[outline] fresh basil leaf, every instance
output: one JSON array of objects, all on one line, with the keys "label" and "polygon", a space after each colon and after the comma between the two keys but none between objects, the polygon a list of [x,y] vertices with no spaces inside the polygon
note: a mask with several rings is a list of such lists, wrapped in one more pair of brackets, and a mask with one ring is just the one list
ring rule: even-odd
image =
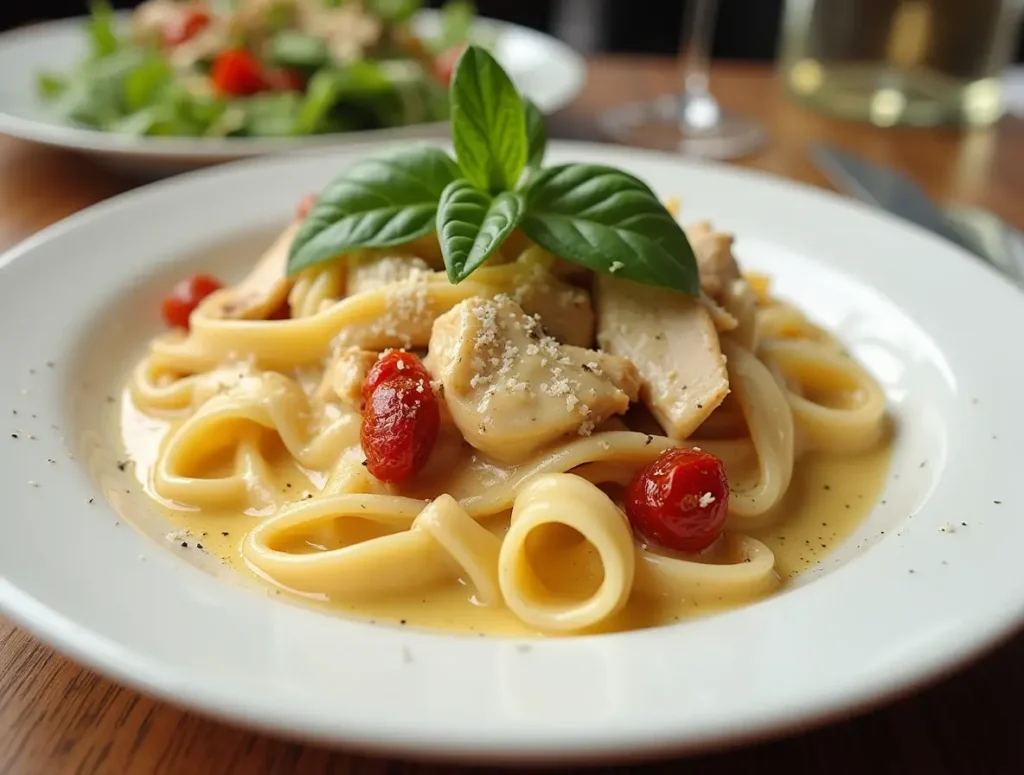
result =
[{"label": "fresh basil leaf", "polygon": [[695,296],[701,291],[695,256],[683,230],[650,189],[635,177],[614,168],[588,164],[566,164],[543,170],[532,182],[527,193],[527,210],[520,227],[530,239],[554,254],[592,269],[645,284],[670,288]]},{"label": "fresh basil leaf", "polygon": [[494,58],[485,50],[477,46],[469,46],[461,56],[455,67],[450,89],[452,137],[459,165],[465,177],[482,190],[492,192],[511,189],[515,186],[526,163],[527,145],[525,113],[522,101],[511,80]]},{"label": "fresh basil leaf", "polygon": [[458,179],[449,184],[442,193],[437,212],[437,232],[449,279],[452,284],[460,283],[497,250],[518,224],[523,214],[525,201],[520,193],[502,192],[493,198],[475,187],[466,179]]},{"label": "fresh basil leaf", "polygon": [[107,0],[97,0],[90,5],[90,18],[86,23],[86,29],[89,41],[91,54],[95,58],[103,58],[116,52],[119,47],[119,43],[115,29],[116,19],[111,6]]},{"label": "fresh basil leaf", "polygon": [[547,135],[544,115],[532,100],[524,98],[525,122],[526,126],[528,151],[527,156],[527,166],[537,168],[541,166],[546,149],[547,141]]},{"label": "fresh basil leaf", "polygon": [[291,67],[312,70],[326,65],[331,57],[325,39],[293,30],[284,30],[274,35],[269,44],[269,52],[268,57],[271,63],[283,67]]},{"label": "fresh basil leaf", "polygon": [[458,177],[458,167],[443,150],[428,146],[411,146],[387,155],[358,162],[343,173],[323,191],[298,232],[291,246],[288,265],[289,274],[351,251],[404,244],[434,231],[439,198],[447,185]]}]

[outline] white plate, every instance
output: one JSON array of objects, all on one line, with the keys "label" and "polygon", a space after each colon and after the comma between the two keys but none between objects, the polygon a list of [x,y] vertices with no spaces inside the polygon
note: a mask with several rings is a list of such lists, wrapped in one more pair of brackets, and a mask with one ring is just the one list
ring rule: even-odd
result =
[{"label": "white plate", "polygon": [[680,194],[687,218],[707,216],[737,235],[741,260],[777,276],[777,289],[837,332],[883,384],[900,429],[883,503],[836,553],[779,596],[733,612],[670,627],[619,634],[535,641],[454,636],[359,623],[284,603],[168,545],[156,515],[141,519],[147,536],[122,523],[100,493],[131,509],[130,478],[96,451],[112,406],[105,401],[159,325],[156,301],[172,280],[198,267],[235,277],[249,256],[217,257],[213,246],[252,237],[286,221],[300,196],[319,187],[356,156],[356,150],[263,160],[207,170],[134,191],[82,212],[32,238],[0,260],[0,416],[4,416],[0,561],[0,604],[15,620],[71,656],[137,689],[218,717],[286,734],[397,754],[480,760],[595,760],[701,749],[817,723],[902,692],[962,663],[1009,632],[1024,616],[1024,507],[1019,488],[1024,433],[1020,396],[1024,365],[1014,343],[1024,328],[1024,296],[974,258],[922,231],[830,194],[750,172],[626,149],[556,143],[550,161],[586,160],[626,167],[665,195]]},{"label": "white plate", "polygon": [[[0,133],[96,155],[100,161],[132,172],[149,175],[173,173],[230,160],[285,151],[414,137],[440,137],[449,135],[447,121],[388,129],[290,138],[191,138],[133,137],[73,126],[54,114],[37,96],[34,77],[39,71],[66,72],[85,56],[87,42],[81,17],[34,25],[0,34],[0,129]],[[525,27],[483,18],[476,24],[481,33],[495,40],[495,55],[523,94],[533,100],[546,115],[566,107],[580,92],[587,76],[584,57],[559,40]],[[422,11],[414,21],[420,34],[431,35],[438,30],[439,16],[436,11]]]}]

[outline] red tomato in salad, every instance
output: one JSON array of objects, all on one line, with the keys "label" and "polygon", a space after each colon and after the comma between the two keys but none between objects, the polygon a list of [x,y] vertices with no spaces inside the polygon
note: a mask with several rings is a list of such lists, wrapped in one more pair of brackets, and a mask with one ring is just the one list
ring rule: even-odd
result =
[{"label": "red tomato in salad", "polygon": [[181,12],[166,25],[163,31],[163,40],[166,47],[173,47],[179,45],[193,38],[207,26],[211,20],[209,14],[199,9],[192,9]]},{"label": "red tomato in salad", "polygon": [[293,68],[283,68],[274,70],[268,73],[267,78],[270,85],[273,89],[281,91],[291,91],[304,92],[306,87],[306,78],[302,72]]},{"label": "red tomato in salad", "polygon": [[201,273],[193,275],[178,283],[162,301],[162,315],[168,326],[188,329],[190,316],[202,300],[224,286],[215,278]]},{"label": "red tomato in salad", "polygon": [[433,69],[435,77],[442,83],[446,85],[450,83],[456,63],[466,47],[466,44],[457,44],[443,52],[434,60]]},{"label": "red tomato in salad", "polygon": [[637,473],[627,488],[625,499],[626,514],[633,528],[645,539],[669,549],[682,552],[697,552],[708,548],[721,534],[728,514],[729,496],[728,482],[722,461],[709,453],[694,449],[675,448],[665,451],[652,463]]},{"label": "red tomato in salad", "polygon": [[299,220],[305,220],[311,210],[316,203],[318,196],[315,194],[309,194],[301,200],[296,210],[296,218]]},{"label": "red tomato in salad", "polygon": [[361,443],[369,472],[379,480],[387,482],[401,482],[419,471],[427,461],[438,436],[440,420],[438,401],[430,385],[429,375],[417,356],[399,351],[388,351],[381,356],[368,375],[363,387],[365,402],[361,427]]},{"label": "red tomato in salad", "polygon": [[240,49],[232,49],[221,53],[214,59],[211,69],[211,79],[216,90],[226,96],[245,96],[257,93],[270,87],[266,74],[259,60],[247,51]]}]

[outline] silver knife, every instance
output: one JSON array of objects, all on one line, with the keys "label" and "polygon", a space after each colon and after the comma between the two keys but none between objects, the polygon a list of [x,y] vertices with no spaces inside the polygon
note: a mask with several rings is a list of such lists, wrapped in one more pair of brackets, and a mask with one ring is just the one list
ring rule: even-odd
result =
[{"label": "silver knife", "polygon": [[958,208],[949,213],[942,210],[908,177],[894,170],[874,165],[858,157],[820,142],[812,147],[812,159],[836,189],[912,222],[941,236],[987,261],[1019,283],[1024,284],[1024,234],[990,213],[968,208]]}]

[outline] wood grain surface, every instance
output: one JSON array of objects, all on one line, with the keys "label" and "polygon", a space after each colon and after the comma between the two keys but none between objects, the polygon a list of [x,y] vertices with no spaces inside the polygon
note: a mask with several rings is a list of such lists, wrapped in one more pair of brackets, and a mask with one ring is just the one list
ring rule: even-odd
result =
[{"label": "wood grain surface", "polygon": [[[220,775],[307,773],[419,775],[448,772],[489,772],[488,768],[462,769],[401,763],[291,743],[217,723],[122,688],[60,656],[7,621],[0,619],[0,772],[5,775],[214,773]],[[786,739],[713,755],[628,769],[649,773],[723,773],[786,770],[790,772],[971,774],[998,775],[1024,772],[1024,635],[1019,635],[976,664],[918,694],[857,718]],[[992,129],[972,131],[880,129],[828,119],[792,104],[784,97],[772,72],[759,66],[717,65],[713,86],[724,105],[759,119],[771,134],[764,151],[739,163],[821,186],[827,183],[809,162],[807,143],[824,139],[908,172],[936,198],[984,206],[1020,227],[1024,227],[1024,122],[1007,119]],[[0,251],[80,208],[138,184],[70,154],[0,137]],[[601,110],[625,99],[645,98],[675,89],[677,80],[672,62],[660,59],[608,58],[592,62],[587,88],[575,105],[552,122],[552,135],[600,140],[592,120]]]}]

